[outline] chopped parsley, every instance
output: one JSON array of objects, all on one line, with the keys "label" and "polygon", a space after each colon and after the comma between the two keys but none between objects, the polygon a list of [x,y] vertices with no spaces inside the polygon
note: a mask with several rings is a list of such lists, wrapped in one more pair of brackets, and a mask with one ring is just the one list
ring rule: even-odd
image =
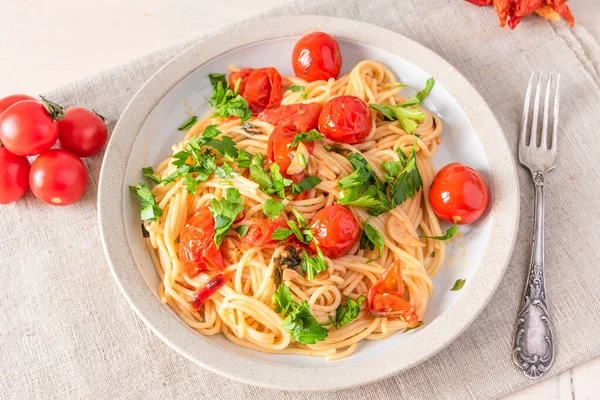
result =
[{"label": "chopped parsley", "polygon": [[218,201],[215,197],[212,201],[209,209],[215,221],[214,229],[215,233],[214,241],[218,249],[224,238],[232,226],[237,216],[244,208],[242,201],[241,195],[237,189],[233,188],[228,188],[225,192],[225,196]]},{"label": "chopped parsley", "polygon": [[242,238],[246,236],[250,227],[249,225],[240,225],[234,229],[240,236]]},{"label": "chopped parsley", "polygon": [[284,204],[276,201],[270,198],[269,197],[262,205],[262,210],[266,216],[272,219],[276,219],[281,213],[283,210],[285,206]]},{"label": "chopped parsley", "polygon": [[303,255],[301,266],[302,271],[306,273],[307,280],[312,281],[315,279],[316,275],[323,271],[327,270],[328,266],[325,261],[323,254],[320,249],[318,245],[316,247],[317,251],[317,255],[310,257],[304,249],[302,253]]},{"label": "chopped parsley", "polygon": [[365,295],[361,295],[355,300],[349,297],[346,297],[346,304],[345,306],[340,303],[336,311],[335,320],[333,317],[329,316],[331,322],[337,329],[349,323],[358,317],[360,312],[360,308],[366,299]]},{"label": "chopped parsley", "polygon": [[254,181],[259,184],[261,190],[267,194],[276,194],[283,199],[285,199],[285,188],[291,185],[294,181],[284,178],[280,172],[278,164],[274,163],[270,166],[270,174],[264,170],[262,153],[256,153],[251,160],[250,168],[250,174]]},{"label": "chopped parsley", "polygon": [[415,108],[410,108],[408,107],[420,104],[429,93],[435,84],[435,80],[433,78],[429,78],[424,89],[418,92],[416,96],[399,105],[381,104],[369,104],[369,106],[379,112],[388,120],[398,120],[402,128],[406,133],[411,134],[418,126],[417,121],[422,121],[425,116],[421,111]]},{"label": "chopped parsley", "polygon": [[318,185],[322,181],[320,178],[313,176],[308,176],[298,183],[293,183],[290,188],[290,193],[295,194],[299,194],[305,191],[309,190]]},{"label": "chopped parsley", "polygon": [[305,90],[305,86],[293,85],[289,87],[288,90],[292,92],[299,92],[301,93],[301,97],[304,101],[307,97]]},{"label": "chopped parsley", "polygon": [[157,184],[161,184],[161,178],[157,175],[152,167],[147,167],[142,169],[143,176]]},{"label": "chopped parsley", "polygon": [[240,81],[236,82],[236,86],[233,91],[228,84],[224,74],[209,74],[210,81],[213,88],[213,92],[209,101],[209,105],[215,108],[215,113],[212,115],[224,118],[230,116],[237,117],[244,121],[248,120],[251,117],[252,113],[249,108],[247,100],[238,94],[238,90]]},{"label": "chopped parsley", "polygon": [[141,213],[141,220],[154,221],[161,217],[163,213],[163,211],[158,205],[154,196],[146,184],[138,184],[138,186],[130,186],[130,191],[134,194],[140,199],[142,208]]},{"label": "chopped parsley", "polygon": [[328,329],[317,321],[313,314],[311,313],[309,304],[306,300],[299,304],[293,301],[291,292],[286,284],[282,283],[275,292],[272,297],[271,302],[276,305],[275,311],[282,314],[285,318],[281,325],[286,332],[290,333],[293,339],[297,342],[303,344],[313,344],[326,338],[328,333]]},{"label": "chopped parsley", "polygon": [[[382,255],[385,242],[383,235],[378,231],[371,225],[369,224],[367,219],[362,227],[364,229],[360,239],[360,249],[364,249],[368,247],[372,251],[374,251],[376,246],[379,250],[379,254],[378,258],[380,258]],[[376,259],[371,259],[366,262],[368,263],[374,261]]]},{"label": "chopped parsley", "polygon": [[389,181],[391,184],[390,194],[392,199],[392,207],[402,204],[407,199],[412,197],[421,189],[423,182],[416,164],[416,144],[411,150],[407,159],[407,157],[401,148],[397,148],[396,151],[400,158],[400,164],[403,170],[394,176],[391,176]]},{"label": "chopped parsley", "polygon": [[450,239],[456,234],[458,227],[456,220],[455,220],[454,224],[448,229],[444,235],[440,236],[420,236],[423,238],[433,239],[436,240],[445,241]]},{"label": "chopped parsley", "polygon": [[191,117],[177,128],[180,131],[182,131],[190,128],[196,123],[197,119],[196,115]]},{"label": "chopped parsley", "polygon": [[315,140],[319,140],[323,139],[323,135],[315,129],[310,130],[312,131],[298,133],[295,135],[291,143],[287,145],[288,148],[293,149],[297,147],[300,142],[310,142]]},{"label": "chopped parsley", "polygon": [[453,291],[457,291],[462,289],[466,281],[465,279],[459,279],[457,280],[456,280],[453,286],[450,290]]}]

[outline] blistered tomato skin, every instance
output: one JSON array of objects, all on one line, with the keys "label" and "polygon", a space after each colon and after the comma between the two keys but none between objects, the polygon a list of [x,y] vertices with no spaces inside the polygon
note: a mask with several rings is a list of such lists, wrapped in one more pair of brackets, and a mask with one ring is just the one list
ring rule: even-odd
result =
[{"label": "blistered tomato skin", "polygon": [[488,189],[481,175],[474,169],[466,165],[459,163],[453,163],[445,166],[435,175],[429,194],[430,201],[434,211],[438,217],[446,221],[451,222],[455,221],[459,224],[470,224],[479,218],[484,212],[488,203]]},{"label": "blistered tomato skin", "polygon": [[367,104],[362,100],[354,96],[339,96],[331,99],[324,107],[319,117],[319,130],[323,135],[332,140],[339,142],[353,144],[362,143],[369,134],[372,128],[373,124],[371,113]]},{"label": "blistered tomato skin", "polygon": [[[340,257],[346,254],[355,244],[358,239],[360,231],[360,227],[358,222],[350,210],[342,205],[335,204],[321,209],[313,218],[310,222],[310,227],[313,232],[314,239],[325,256],[332,258]],[[309,246],[311,250],[316,251],[316,246],[313,240]]]},{"label": "blistered tomato skin", "polygon": [[217,248],[214,242],[214,218],[210,212],[208,206],[201,206],[198,211],[189,218],[180,234],[180,252],[179,256],[185,273],[192,278],[205,271],[213,272],[222,270],[225,266],[221,250]]},{"label": "blistered tomato skin", "polygon": [[30,165],[27,157],[18,156],[10,152],[4,147],[0,147],[0,204],[9,204],[21,198],[27,191],[29,187],[29,179]]},{"label": "blistered tomato skin", "polygon": [[327,80],[331,78],[337,79],[342,65],[342,56],[337,41],[331,36],[322,32],[313,32],[302,37],[296,44],[292,53],[292,65],[296,76],[311,82],[319,80]]}]

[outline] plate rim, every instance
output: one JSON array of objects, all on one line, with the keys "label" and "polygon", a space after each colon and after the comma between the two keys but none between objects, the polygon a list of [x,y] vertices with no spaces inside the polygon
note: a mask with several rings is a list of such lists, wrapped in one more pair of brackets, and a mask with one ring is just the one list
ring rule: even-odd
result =
[{"label": "plate rim", "polygon": [[[103,250],[115,281],[130,305],[150,330],[177,352],[196,364],[228,378],[250,384],[273,389],[306,391],[346,389],[381,380],[420,364],[453,342],[478,316],[496,291],[510,260],[516,239],[520,209],[518,177],[514,154],[502,129],[489,105],[465,77],[441,56],[424,46],[396,32],[365,22],[325,16],[303,15],[304,16],[266,18],[236,23],[199,41],[175,57],[156,72],[129,101],[111,135],[102,164],[98,189],[98,220]],[[253,43],[276,38],[301,35],[313,30],[323,30],[334,36],[387,50],[435,76],[460,106],[482,142],[488,162],[493,189],[492,224],[485,250],[471,282],[463,288],[463,293],[438,317],[417,335],[393,348],[387,353],[363,359],[352,364],[332,362],[324,366],[294,366],[270,363],[234,354],[205,340],[196,341],[194,352],[185,347],[182,339],[197,334],[179,321],[176,335],[163,333],[167,327],[172,330],[173,317],[161,303],[162,311],[143,304],[148,295],[156,298],[142,277],[127,244],[123,214],[123,192],[128,155],[146,119],[161,99],[184,78],[205,63],[225,53]],[[140,287],[130,279],[133,268],[143,283]],[[401,363],[395,356],[413,354],[411,361]],[[441,341],[433,334],[442,330],[449,333]],[[428,342],[426,350],[410,348]],[[489,246],[494,238],[502,245]],[[338,379],[322,379],[321,374]],[[261,372],[255,371],[253,367],[260,367]],[[418,60],[410,54],[418,54]],[[486,136],[479,134],[484,129]]]}]

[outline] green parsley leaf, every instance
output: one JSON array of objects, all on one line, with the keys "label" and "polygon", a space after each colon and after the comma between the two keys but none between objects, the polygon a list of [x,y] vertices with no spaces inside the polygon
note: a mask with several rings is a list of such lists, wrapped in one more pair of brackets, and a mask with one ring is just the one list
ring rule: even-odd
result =
[{"label": "green parsley leaf", "polygon": [[215,221],[214,229],[215,233],[214,241],[218,249],[221,243],[233,224],[237,216],[244,208],[241,196],[238,190],[234,188],[229,188],[225,191],[225,195],[221,200],[213,199],[209,208],[210,211]]},{"label": "green parsley leaf", "polygon": [[305,86],[293,85],[289,87],[288,90],[292,92],[299,92],[301,93],[301,97],[303,100],[307,98],[307,96],[305,92]]},{"label": "green parsley leaf", "polygon": [[422,121],[425,117],[421,111],[415,108],[408,108],[403,105],[375,104],[368,104],[371,108],[382,113],[387,120],[398,120],[403,129],[406,133],[411,134],[418,125],[415,121]]},{"label": "green parsley leaf", "polygon": [[271,299],[271,302],[276,305],[275,312],[280,313],[285,316],[288,312],[293,310],[295,305],[296,305],[293,301],[291,292],[288,286],[283,282],[277,289],[274,293]]},{"label": "green parsley leaf", "polygon": [[399,161],[392,161],[388,162],[382,162],[381,165],[382,169],[384,169],[388,175],[386,176],[386,180],[390,180],[397,176],[401,171],[403,167],[402,163]]},{"label": "green parsley leaf", "polygon": [[290,193],[295,194],[299,194],[305,191],[309,190],[318,185],[322,181],[320,178],[313,176],[308,176],[297,184],[293,183],[290,188]]},{"label": "green parsley leaf", "polygon": [[252,154],[245,150],[241,149],[239,151],[238,149],[237,163],[239,168],[249,168],[251,164]]},{"label": "green parsley leaf", "polygon": [[229,164],[225,163],[221,166],[216,167],[214,171],[217,176],[223,178],[232,178],[238,176],[239,174],[233,171],[232,167]]},{"label": "green parsley leaf", "polygon": [[458,227],[456,220],[453,225],[448,229],[444,235],[440,236],[422,236],[420,237],[425,238],[443,241],[449,240],[451,238],[456,234]]},{"label": "green parsley leaf", "polygon": [[298,133],[294,136],[293,141],[287,145],[288,148],[293,149],[297,147],[300,142],[310,142],[316,140],[322,140],[324,136],[315,129],[310,130],[312,131]]},{"label": "green parsley leaf", "polygon": [[240,225],[234,229],[242,238],[246,236],[250,227],[249,225]]},{"label": "green parsley leaf", "polygon": [[336,311],[335,321],[333,321],[336,328],[342,327],[357,318],[360,312],[360,308],[366,299],[365,295],[361,295],[355,300],[349,297],[346,297],[346,307],[340,303]]},{"label": "green parsley leaf", "polygon": [[192,117],[182,124],[177,128],[180,131],[185,130],[190,128],[196,123],[197,119],[197,117],[196,116],[192,116]]},{"label": "green parsley leaf", "polygon": [[290,186],[293,182],[292,180],[284,178],[280,171],[278,163],[273,163],[270,167],[272,177],[272,181],[273,185],[271,193],[275,193],[279,195],[283,199],[285,199],[285,187]]},{"label": "green parsley leaf", "polygon": [[434,77],[430,77],[432,78],[427,79],[425,88],[417,93],[415,97],[402,104],[403,106],[407,106],[411,105],[420,104],[428,94],[429,94],[433,87],[435,83]]},{"label": "green parsley leaf", "polygon": [[184,185],[186,185],[188,193],[193,194],[197,193],[196,192],[197,186],[197,182],[195,178],[187,173],[186,173],[182,175]]},{"label": "green parsley leaf", "polygon": [[235,143],[229,136],[225,136],[221,139],[212,139],[206,142],[205,144],[215,149],[229,161],[233,161],[237,159],[238,155],[238,151]]},{"label": "green parsley leaf", "polygon": [[[363,230],[363,236],[361,237],[360,248],[363,249],[367,246],[373,251],[376,246],[379,250],[379,259],[382,255],[385,242],[383,235],[372,226],[367,220],[362,226]],[[368,263],[376,259],[372,259],[367,261]],[[363,237],[367,238],[363,241],[363,239]],[[363,242],[365,243],[363,248]]]},{"label": "green parsley leaf", "polygon": [[303,258],[301,266],[302,270],[306,273],[307,280],[312,281],[314,280],[317,274],[329,268],[324,259],[324,257],[318,245],[317,246],[317,255],[313,257],[309,257],[306,251],[303,250]]},{"label": "green parsley leaf", "polygon": [[163,211],[158,205],[154,196],[146,184],[138,184],[138,187],[130,186],[131,192],[136,195],[140,199],[142,208],[141,213],[141,219],[143,220],[154,221],[162,216]]},{"label": "green parsley leaf", "polygon": [[402,332],[405,333],[411,330],[416,329],[422,326],[423,324],[424,326],[424,322],[423,321],[419,321],[417,325],[414,327],[408,327]]},{"label": "green parsley leaf", "polygon": [[273,187],[273,182],[271,178],[267,172],[265,172],[263,165],[263,157],[262,153],[256,153],[253,157],[251,161],[250,170],[250,174],[254,181],[259,184],[260,188],[265,192],[266,192]]},{"label": "green parsley leaf", "polygon": [[[390,193],[392,200],[392,204],[394,207],[402,204],[405,200],[414,196],[421,188],[423,184],[421,176],[416,164],[416,146],[413,147],[408,157],[405,162],[404,168],[395,179],[391,187]],[[398,149],[398,153],[404,154],[402,150]]]},{"label": "green parsley leaf", "polygon": [[152,167],[146,167],[142,169],[143,175],[143,176],[157,184],[161,184],[161,178],[157,175],[156,174]]},{"label": "green parsley leaf", "polygon": [[215,112],[212,116],[218,116],[224,118],[230,116],[238,117],[243,121],[245,121],[251,117],[252,113],[248,106],[248,102],[235,91],[231,91],[223,74],[209,74],[209,78],[213,87],[213,92],[208,104],[215,108]]},{"label": "green parsley leaf", "polygon": [[290,333],[295,341],[302,344],[314,344],[318,341],[324,340],[327,337],[328,329],[321,325],[310,311],[309,303],[304,301],[292,310],[282,323],[282,326],[286,332]]},{"label": "green parsley leaf", "polygon": [[285,206],[284,204],[273,200],[274,199],[268,198],[262,205],[262,209],[265,215],[270,218],[273,219],[277,218],[281,213],[283,210]]},{"label": "green parsley leaf", "polygon": [[450,290],[453,291],[457,291],[462,289],[466,281],[465,279],[459,279],[457,280],[456,280],[453,286]]},{"label": "green parsley leaf", "polygon": [[274,241],[275,240],[281,241],[286,239],[294,233],[291,229],[282,228],[278,228],[272,233],[271,237]]}]

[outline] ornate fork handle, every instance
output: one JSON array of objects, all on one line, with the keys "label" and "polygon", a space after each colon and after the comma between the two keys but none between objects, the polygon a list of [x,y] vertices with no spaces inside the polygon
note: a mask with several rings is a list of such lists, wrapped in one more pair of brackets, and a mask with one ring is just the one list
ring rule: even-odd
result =
[{"label": "ornate fork handle", "polygon": [[522,306],[518,316],[513,345],[513,359],[517,366],[522,369],[525,375],[531,378],[541,377],[550,367],[553,361],[554,353],[554,339],[548,311],[544,275],[544,200],[543,196],[544,176],[542,172],[534,172],[533,177],[535,188],[535,216],[532,253]]}]

